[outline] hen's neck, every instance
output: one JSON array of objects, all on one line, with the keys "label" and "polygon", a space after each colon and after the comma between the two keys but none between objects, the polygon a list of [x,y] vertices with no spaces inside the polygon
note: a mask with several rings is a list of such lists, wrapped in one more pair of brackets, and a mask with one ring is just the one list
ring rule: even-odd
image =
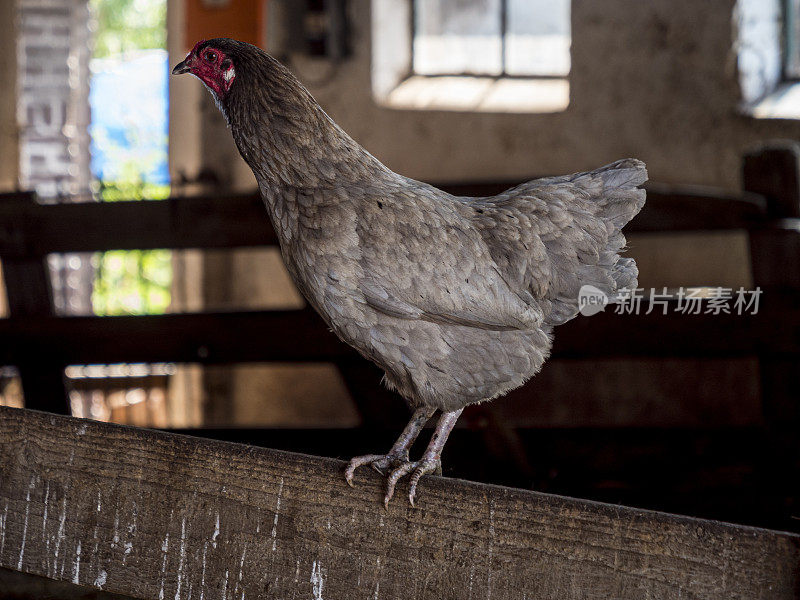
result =
[{"label": "hen's neck", "polygon": [[239,151],[254,173],[260,184],[278,187],[310,188],[327,187],[371,178],[390,171],[334,123],[298,81],[271,82],[248,94],[242,93],[229,103],[225,112]]}]

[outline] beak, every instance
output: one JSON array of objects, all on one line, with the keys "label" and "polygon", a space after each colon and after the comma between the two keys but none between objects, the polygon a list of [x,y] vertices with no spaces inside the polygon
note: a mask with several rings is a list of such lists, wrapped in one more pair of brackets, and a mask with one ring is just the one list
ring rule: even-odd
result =
[{"label": "beak", "polygon": [[191,71],[190,67],[187,63],[188,57],[176,65],[172,70],[172,74],[175,75],[183,74]]}]

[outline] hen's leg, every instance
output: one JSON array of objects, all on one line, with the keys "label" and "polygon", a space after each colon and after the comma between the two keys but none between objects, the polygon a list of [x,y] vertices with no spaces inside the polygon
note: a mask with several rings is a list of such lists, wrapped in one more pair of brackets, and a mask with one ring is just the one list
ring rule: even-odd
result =
[{"label": "hen's leg", "polygon": [[414,443],[420,432],[435,411],[435,409],[420,407],[415,410],[411,418],[403,431],[388,453],[384,455],[368,455],[356,457],[351,460],[345,472],[346,481],[352,486],[355,469],[361,466],[368,464],[384,475],[387,469],[403,464],[408,463],[410,446]]},{"label": "hen's leg", "polygon": [[399,479],[412,472],[409,489],[409,502],[413,507],[417,484],[423,475],[430,473],[441,473],[441,453],[450,433],[453,428],[463,409],[445,413],[440,417],[429,445],[419,461],[407,462],[396,468],[390,475],[387,481],[387,489],[384,501],[386,507],[393,495],[395,487]]}]

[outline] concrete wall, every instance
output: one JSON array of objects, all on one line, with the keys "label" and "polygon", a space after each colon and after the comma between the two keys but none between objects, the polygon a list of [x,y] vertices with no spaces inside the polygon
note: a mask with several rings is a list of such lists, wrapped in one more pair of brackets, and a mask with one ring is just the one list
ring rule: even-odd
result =
[{"label": "concrete wall", "polygon": [[734,0],[605,0],[574,0],[570,106],[561,114],[494,114],[393,110],[375,105],[370,88],[370,29],[369,0],[352,1],[354,56],[342,65],[330,84],[309,87],[332,117],[375,155],[397,171],[416,178],[439,181],[492,178],[514,178],[589,169],[623,156],[635,156],[646,161],[653,181],[703,184],[739,189],[739,158],[745,148],[763,139],[778,137],[800,138],[800,121],[756,120],[739,113],[740,94],[736,66]]},{"label": "concrete wall", "polygon": [[[376,104],[371,90],[371,29],[370,0],[350,1],[352,55],[337,66],[292,54],[289,65],[334,119],[371,152],[396,171],[422,180],[453,181],[525,177],[590,169],[624,156],[635,156],[647,162],[652,181],[712,185],[734,190],[740,188],[740,156],[746,148],[768,138],[800,138],[800,120],[756,119],[742,112],[736,50],[737,14],[735,0],[648,0],[608,0],[603,2],[572,0],[573,35],[570,104],[565,112],[552,114],[501,114],[440,111],[397,110]],[[174,83],[192,104],[201,103],[204,127],[215,130],[204,164],[218,171],[223,180],[241,187],[255,184],[222,127],[213,105],[196,84],[190,92],[186,82]],[[192,173],[199,168],[198,162],[173,155],[173,168]],[[174,58],[178,59],[195,40],[185,40]],[[182,117],[196,120],[198,110]]]}]

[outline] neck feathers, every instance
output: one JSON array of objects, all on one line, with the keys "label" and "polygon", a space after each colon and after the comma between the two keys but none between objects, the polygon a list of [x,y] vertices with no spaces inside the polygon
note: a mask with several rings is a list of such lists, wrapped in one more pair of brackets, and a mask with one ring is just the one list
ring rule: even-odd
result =
[{"label": "neck feathers", "polygon": [[371,172],[386,170],[384,166],[368,153],[333,122],[317,103],[305,87],[284,67],[264,52],[252,47],[251,51],[237,63],[236,80],[222,104],[221,108],[230,126],[239,151],[254,172],[258,181],[272,186],[313,187],[328,187],[340,181],[366,177]]}]

